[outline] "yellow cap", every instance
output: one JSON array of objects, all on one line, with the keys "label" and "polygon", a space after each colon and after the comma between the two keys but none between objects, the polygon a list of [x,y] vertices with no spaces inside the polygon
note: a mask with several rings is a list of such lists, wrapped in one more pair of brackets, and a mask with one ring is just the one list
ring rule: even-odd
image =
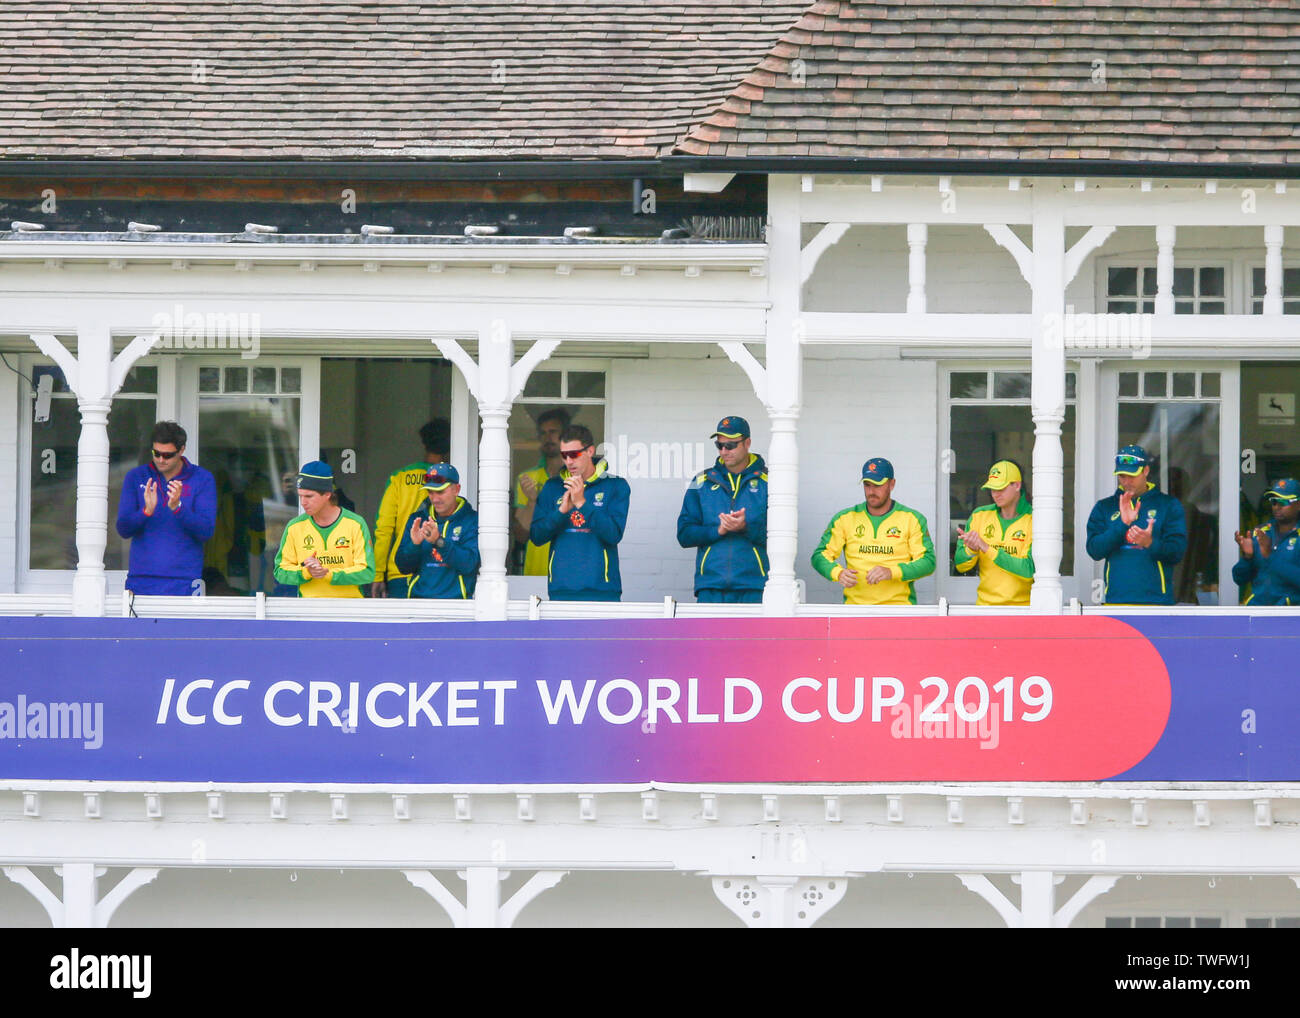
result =
[{"label": "yellow cap", "polygon": [[1009,484],[1022,481],[1021,471],[1014,463],[1004,460],[994,464],[990,469],[986,483],[981,487],[996,491],[1006,488]]}]

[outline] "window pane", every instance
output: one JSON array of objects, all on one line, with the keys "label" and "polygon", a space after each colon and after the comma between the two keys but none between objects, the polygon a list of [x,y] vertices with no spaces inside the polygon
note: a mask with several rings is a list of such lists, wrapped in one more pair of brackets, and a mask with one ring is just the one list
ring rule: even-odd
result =
[{"label": "window pane", "polygon": [[248,391],[248,369],[243,367],[228,367],[223,369],[223,391],[229,393],[244,393]]},{"label": "window pane", "polygon": [[1140,928],[1153,929],[1161,927],[1161,921],[1159,917],[1136,917],[1134,923],[1134,928]]},{"label": "window pane", "polygon": [[1177,301],[1175,304],[1175,314],[1182,315],[1190,315],[1195,312],[1193,301]]},{"label": "window pane", "polygon": [[1172,377],[1173,381],[1172,395],[1176,397],[1194,397],[1196,393],[1196,372],[1175,372]]},{"label": "window pane", "polygon": [[1132,267],[1122,268],[1113,267],[1108,269],[1108,296],[1137,296],[1137,269]]},{"label": "window pane", "polygon": [[[31,521],[29,531],[30,568],[35,569],[75,569],[77,560],[75,538],[77,449],[80,432],[80,416],[75,399],[52,400],[50,421],[33,426],[31,457]],[[145,462],[150,430],[156,421],[156,400],[150,399],[114,400],[109,418],[109,521],[105,565],[109,570],[126,570],[129,542],[118,538],[114,525],[126,472]]]},{"label": "window pane", "polygon": [[1174,296],[1194,297],[1195,275],[1194,270],[1190,268],[1174,268],[1173,290]]},{"label": "window pane", "polygon": [[1225,304],[1221,301],[1203,301],[1200,305],[1199,312],[1204,315],[1223,315],[1225,312]]},{"label": "window pane", "polygon": [[[1284,314],[1300,314],[1300,301],[1284,301]],[[1262,304],[1261,309],[1260,313],[1262,313]]]},{"label": "window pane", "polygon": [[1220,394],[1220,376],[1218,372],[1203,372],[1201,375],[1201,395],[1204,397],[1210,397],[1217,398]]},{"label": "window pane", "polygon": [[1138,393],[1138,374],[1135,372],[1121,372],[1118,377],[1118,384],[1119,396],[1124,397],[1136,397]]},{"label": "window pane", "polygon": [[[1300,297],[1300,268],[1284,268],[1283,273],[1283,295],[1287,297]],[[1261,282],[1260,292],[1263,293],[1263,283]],[[1263,270],[1259,270],[1262,274]]]},{"label": "window pane", "polygon": [[1067,372],[1066,377],[1066,400],[1072,400],[1076,398],[1076,375],[1072,372]]},{"label": "window pane", "polygon": [[301,369],[296,367],[286,367],[280,370],[280,384],[282,393],[301,393]]},{"label": "window pane", "polygon": [[1158,278],[1157,269],[1150,267],[1142,269],[1142,294],[1149,296],[1158,292]]},{"label": "window pane", "polygon": [[1132,923],[1130,917],[1107,917],[1105,921],[1105,928],[1131,928]]},{"label": "window pane", "polygon": [[1132,314],[1137,312],[1137,303],[1134,301],[1109,301],[1107,307],[1108,313],[1115,314]]},{"label": "window pane", "polygon": [[254,393],[263,394],[272,394],[276,393],[277,369],[272,367],[254,367],[252,376]]},{"label": "window pane", "polygon": [[572,398],[603,398],[605,394],[605,376],[603,372],[586,372],[570,371],[568,375],[568,396]]},{"label": "window pane", "polygon": [[201,438],[202,465],[215,476],[217,492],[217,516],[215,532],[204,548],[204,578],[206,594],[227,596],[261,590],[270,593],[275,585],[272,570],[284,525],[300,512],[293,489],[284,487],[283,478],[295,475],[300,462],[298,451],[300,398],[238,396],[202,397],[199,402],[199,434]]},{"label": "window pane", "polygon": [[150,365],[146,366],[136,365],[128,373],[120,392],[124,394],[144,393],[149,394],[156,394],[158,370],[156,366]]},{"label": "window pane", "polygon": [[1263,296],[1266,288],[1265,279],[1265,270],[1262,268],[1253,268],[1251,273],[1252,291],[1252,296]]},{"label": "window pane", "polygon": [[1253,300],[1251,303],[1251,314],[1256,315],[1262,314],[1263,310],[1263,305],[1261,300]]},{"label": "window pane", "polygon": [[994,397],[999,399],[1020,398],[1029,398],[1031,394],[1031,374],[1027,372],[994,372]]},{"label": "window pane", "polygon": [[987,372],[954,372],[950,377],[950,398],[982,399],[987,397]]},{"label": "window pane", "polygon": [[1191,917],[1167,917],[1165,921],[1165,928],[1191,928]]},{"label": "window pane", "polygon": [[1141,312],[1144,314],[1154,314],[1155,310],[1155,306],[1153,301],[1143,301],[1141,305]]},{"label": "window pane", "polygon": [[220,369],[216,367],[200,367],[199,372],[199,391],[202,393],[218,393],[220,390]]},{"label": "window pane", "polygon": [[534,371],[529,377],[523,392],[523,397],[548,398],[559,398],[561,391],[561,371]]},{"label": "window pane", "polygon": [[1272,924],[1270,919],[1266,918],[1247,917],[1245,920],[1245,928],[1270,928]]},{"label": "window pane", "polygon": [[1162,372],[1148,372],[1144,374],[1144,396],[1149,397],[1162,397],[1166,395],[1166,375]]},{"label": "window pane", "polygon": [[1223,925],[1220,917],[1197,917],[1194,924],[1196,928],[1219,928]]},{"label": "window pane", "polygon": [[[1300,928],[1300,917],[1287,917],[1277,917],[1274,922],[1275,928]],[[1267,922],[1267,920],[1262,921]]]},{"label": "window pane", "polygon": [[1220,267],[1205,267],[1200,270],[1200,296],[1224,296],[1224,269]]}]

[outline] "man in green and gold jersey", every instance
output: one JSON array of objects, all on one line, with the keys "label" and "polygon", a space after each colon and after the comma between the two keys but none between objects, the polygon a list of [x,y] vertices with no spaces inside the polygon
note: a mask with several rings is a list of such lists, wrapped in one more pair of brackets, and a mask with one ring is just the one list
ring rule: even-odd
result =
[{"label": "man in green and gold jersey", "polygon": [[314,461],[303,465],[296,479],[297,496],[304,513],[286,524],[275,559],[274,575],[278,583],[297,587],[300,597],[363,597],[361,585],[371,583],[375,574],[375,559],[367,525],[360,516],[337,505],[332,470],[326,462]]},{"label": "man in green and gold jersey", "polygon": [[967,573],[978,567],[980,579],[976,603],[980,605],[1029,605],[1034,572],[1032,553],[1032,507],[1022,492],[1022,473],[1015,463],[1005,460],[994,464],[983,487],[991,492],[994,504],[978,507],[971,515],[964,531],[959,528],[954,563],[959,573]]},{"label": "man in green and gold jersey", "polygon": [[[936,558],[924,516],[892,499],[895,479],[891,462],[876,456],[863,465],[864,502],[835,514],[812,557],[812,564],[820,574],[843,587],[845,604],[898,605],[916,604],[914,581],[935,572]],[[842,554],[845,564],[838,564]]]}]

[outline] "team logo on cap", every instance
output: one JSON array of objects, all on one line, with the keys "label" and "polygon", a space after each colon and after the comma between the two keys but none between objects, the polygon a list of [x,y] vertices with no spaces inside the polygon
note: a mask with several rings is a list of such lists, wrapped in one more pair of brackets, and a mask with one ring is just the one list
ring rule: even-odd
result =
[{"label": "team logo on cap", "polygon": [[721,423],[720,427],[728,427],[731,423],[730,418],[724,418]]},{"label": "team logo on cap", "polygon": [[868,464],[868,470],[873,471],[877,470],[877,463],[873,461]]}]

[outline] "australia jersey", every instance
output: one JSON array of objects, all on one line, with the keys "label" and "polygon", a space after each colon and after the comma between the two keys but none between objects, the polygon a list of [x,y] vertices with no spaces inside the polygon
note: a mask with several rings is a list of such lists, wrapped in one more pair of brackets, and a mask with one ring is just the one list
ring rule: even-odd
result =
[{"label": "australia jersey", "polygon": [[966,529],[979,535],[989,547],[989,551],[976,553],[969,551],[964,542],[958,541],[953,562],[960,573],[967,573],[979,566],[979,582],[976,603],[982,605],[1029,605],[1034,572],[1032,553],[1032,510],[1029,502],[1021,495],[1012,520],[1004,519],[996,504],[979,507],[970,516]]},{"label": "australia jersey", "polygon": [[[348,510],[340,509],[340,516],[329,526],[321,529],[307,513],[296,517],[286,525],[275,561],[275,577],[278,582],[299,587],[300,597],[363,597],[358,585],[372,583],[375,573],[375,559],[366,522],[359,516]],[[331,572],[325,577],[314,579],[303,564],[312,555]]]},{"label": "australia jersey", "polygon": [[[848,567],[859,573],[856,585],[845,590],[844,601],[850,604],[916,604],[914,581],[934,572],[936,562],[934,550],[925,519],[920,513],[897,502],[882,516],[870,515],[865,502],[839,512],[828,525],[812,558],[814,568],[828,579],[837,582],[844,567],[837,562],[842,553]],[[867,583],[867,574],[877,565],[889,569],[890,578],[875,584]]]},{"label": "australia jersey", "polygon": [[424,486],[428,463],[416,462],[403,467],[391,474],[377,514],[374,535],[374,551],[378,575],[382,579],[397,579],[405,575],[396,565],[396,554],[403,536],[398,530],[421,505],[428,496]]}]

